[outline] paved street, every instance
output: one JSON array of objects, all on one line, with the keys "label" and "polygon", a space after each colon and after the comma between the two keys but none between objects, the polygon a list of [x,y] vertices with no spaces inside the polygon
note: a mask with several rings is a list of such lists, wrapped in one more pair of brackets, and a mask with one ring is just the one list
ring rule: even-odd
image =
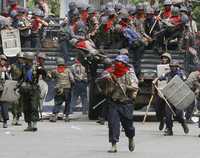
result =
[{"label": "paved street", "polygon": [[52,123],[45,121],[39,123],[39,131],[35,133],[24,133],[22,128],[25,128],[25,124],[21,127],[13,127],[11,126],[7,129],[0,128],[0,158],[63,158],[61,157],[70,158],[134,158],[132,157],[139,158],[200,158],[200,138],[197,137],[200,131],[197,127],[197,125],[190,125],[190,131],[189,135],[185,136],[181,127],[179,124],[175,124],[174,132],[175,136],[171,137],[166,137],[162,136],[162,133],[157,130],[158,123],[135,123],[136,129],[136,150],[132,153],[129,152],[127,146],[127,140],[124,135],[124,133],[121,134],[121,140],[118,146],[118,153],[110,154],[106,152],[110,146],[107,139],[108,131],[107,126],[102,126],[95,123],[96,122],[85,120],[76,120],[66,123],[62,121],[58,121],[57,123]]}]

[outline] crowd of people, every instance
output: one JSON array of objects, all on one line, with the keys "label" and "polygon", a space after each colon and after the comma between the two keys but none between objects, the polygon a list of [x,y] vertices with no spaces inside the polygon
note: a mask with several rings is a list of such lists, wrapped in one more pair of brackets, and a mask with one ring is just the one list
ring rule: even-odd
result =
[{"label": "crowd of people", "polygon": [[[6,55],[0,55],[0,62],[1,84],[3,85],[5,80],[14,80],[18,82],[15,90],[19,90],[20,96],[17,105],[12,105],[13,119],[13,125],[19,125],[19,119],[23,110],[25,121],[28,125],[25,131],[37,131],[37,122],[39,119],[39,111],[41,96],[41,89],[38,84],[39,80],[52,79],[56,80],[54,101],[55,101],[50,122],[56,122],[63,103],[65,101],[65,107],[63,111],[65,121],[69,121],[69,114],[73,113],[73,110],[79,96],[80,96],[83,108],[83,114],[87,114],[88,108],[87,91],[88,77],[86,72],[89,72],[86,64],[93,64],[94,59],[98,58],[103,58],[102,64],[109,59],[104,56],[96,49],[120,49],[120,52],[115,59],[110,60],[101,74],[96,81],[98,89],[105,98],[106,110],[104,117],[108,120],[109,134],[109,141],[112,145],[110,152],[117,152],[117,147],[116,145],[119,140],[120,130],[120,122],[124,129],[126,135],[129,139],[129,150],[133,151],[135,147],[134,141],[135,131],[133,124],[133,104],[139,89],[139,84],[137,76],[139,72],[140,59],[145,48],[152,49],[157,53],[161,55],[161,64],[168,64],[171,70],[162,76],[158,76],[153,82],[155,86],[158,81],[165,80],[169,82],[174,76],[178,75],[195,92],[197,103],[195,101],[186,111],[187,120],[191,119],[191,114],[198,102],[200,89],[199,85],[200,73],[198,65],[196,71],[191,73],[188,78],[184,74],[180,64],[172,60],[171,56],[167,51],[171,43],[177,51],[187,50],[191,47],[198,50],[196,43],[196,33],[198,32],[196,24],[192,17],[192,7],[189,2],[179,3],[173,3],[169,0],[159,2],[152,0],[147,3],[140,3],[133,5],[114,4],[110,2],[102,6],[101,10],[96,10],[93,6],[71,2],[69,4],[69,10],[65,18],[61,22],[60,38],[59,38],[63,57],[58,57],[56,61],[57,65],[56,69],[47,72],[44,67],[45,55],[41,53],[35,55],[30,52],[22,53],[17,54],[17,63],[9,65]],[[19,6],[15,0],[9,0],[10,8],[7,14],[1,16],[0,25],[0,29],[7,29],[11,27],[19,29],[21,42],[22,47],[41,47],[41,36],[43,28],[50,24],[44,18],[48,16],[48,8],[44,0],[38,0],[37,7],[30,18],[28,10]],[[183,114],[183,110],[178,110],[173,105],[167,106],[165,100],[157,94],[156,111],[160,123],[159,128],[161,131],[166,126],[164,133],[165,137],[173,135],[172,127],[174,119],[178,120],[181,124],[186,135],[189,130]],[[70,69],[66,65],[69,44],[82,52]],[[8,107],[4,102],[0,102],[1,112],[3,120],[3,127],[7,129],[8,111]],[[128,59],[133,56],[134,61]],[[0,88],[3,92],[3,86]],[[83,63],[86,59],[87,63]],[[173,117],[174,112],[176,117]]]},{"label": "crowd of people", "polygon": [[50,119],[51,122],[56,122],[59,113],[62,107],[63,102],[65,102],[65,107],[63,112],[65,121],[69,121],[68,115],[73,113],[77,104],[78,97],[80,96],[82,103],[83,110],[83,114],[88,114],[87,89],[87,75],[85,69],[81,64],[77,58],[76,62],[72,65],[72,69],[67,67],[63,58],[59,57],[56,60],[57,66],[55,70],[50,71],[46,71],[44,65],[45,60],[46,56],[44,53],[35,54],[31,52],[24,53],[18,53],[16,58],[16,62],[10,65],[8,59],[5,55],[1,55],[0,59],[1,63],[1,86],[2,84],[1,95],[3,91],[4,85],[6,80],[13,80],[17,82],[15,90],[19,93],[19,97],[17,101],[11,104],[10,103],[6,104],[5,101],[1,101],[1,113],[3,125],[3,129],[8,127],[7,121],[9,120],[8,109],[10,104],[11,110],[13,117],[12,125],[17,126],[22,125],[18,122],[21,116],[23,111],[25,120],[28,124],[27,131],[33,131],[37,130],[36,126],[36,122],[40,119],[39,113],[42,112],[42,105],[45,98],[47,94],[44,94],[48,92],[44,89],[49,87],[43,87],[40,83],[41,81],[44,82],[48,79],[51,80],[52,78],[55,82],[55,93],[54,100],[55,104],[52,110],[52,116]]},{"label": "crowd of people", "polygon": [[[59,42],[64,53],[67,53],[67,49],[69,42],[74,45],[78,42],[70,39],[75,39],[79,41],[81,39],[89,39],[93,41],[96,48],[111,48],[116,49],[125,47],[135,51],[140,53],[134,53],[136,60],[141,56],[142,52],[141,47],[145,47],[157,49],[166,49],[166,45],[172,42],[177,42],[179,49],[185,49],[195,43],[195,37],[198,30],[196,23],[192,16],[192,6],[189,2],[185,3],[172,3],[172,1],[168,0],[158,3],[158,1],[152,0],[143,3],[139,3],[135,5],[128,5],[126,6],[120,3],[114,4],[110,2],[101,7],[101,10],[97,10],[91,5],[87,5],[83,3],[79,3],[71,2],[69,5],[69,10],[64,19],[60,21],[61,25]],[[29,9],[19,6],[16,0],[9,0],[10,9],[1,16],[1,29],[10,26],[19,29],[21,42],[22,47],[41,47],[41,41],[43,34],[44,28],[53,24],[48,20],[49,11],[47,3],[43,0],[36,1],[35,8],[30,11]]]}]

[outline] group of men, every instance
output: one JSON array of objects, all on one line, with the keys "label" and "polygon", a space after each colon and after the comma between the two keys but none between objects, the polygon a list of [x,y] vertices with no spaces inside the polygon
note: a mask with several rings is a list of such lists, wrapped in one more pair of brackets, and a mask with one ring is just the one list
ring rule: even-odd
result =
[{"label": "group of men", "polygon": [[[78,58],[71,68],[67,67],[63,58],[57,56],[57,69],[47,72],[44,67],[44,63],[46,56],[43,52],[36,55],[31,52],[17,54],[17,58],[16,62],[10,65],[6,56],[5,55],[1,55],[2,74],[1,83],[2,86],[1,93],[3,93],[4,87],[6,80],[12,80],[17,81],[15,90],[20,93],[20,96],[16,103],[12,103],[11,109],[13,116],[13,120],[12,124],[17,126],[20,125],[19,120],[22,115],[22,111],[24,112],[24,116],[25,120],[28,124],[27,131],[37,130],[36,123],[39,119],[39,112],[42,112],[42,108],[43,100],[40,99],[45,99],[46,95],[42,96],[44,89],[40,85],[41,79],[44,83],[48,79],[55,79],[55,93],[54,100],[55,104],[52,111],[52,116],[50,119],[51,122],[56,122],[57,118],[62,106],[63,102],[65,102],[65,108],[63,112],[65,115],[65,121],[69,121],[68,115],[73,113],[74,109],[77,104],[78,97],[80,96],[83,107],[83,114],[87,114],[88,109],[87,92],[87,75],[85,69],[78,60]],[[1,104],[1,110],[3,122],[3,127],[6,128],[8,127],[7,122],[8,118],[8,109],[9,105],[3,102]]]},{"label": "group of men", "polygon": [[[28,127],[24,130],[27,131],[37,131],[37,122],[39,119],[39,115],[38,111],[40,96],[40,89],[38,83],[39,79],[45,76],[45,71],[42,67],[41,69],[39,62],[38,65],[34,64],[35,56],[32,52],[28,52],[24,54],[21,53],[17,54],[16,58],[17,58],[16,62],[10,65],[9,64],[9,60],[5,55],[1,55],[1,86],[2,84],[1,94],[3,93],[5,82],[8,80],[12,80],[16,81],[16,85],[14,90],[18,92],[20,94],[18,100],[17,98],[15,102],[10,103],[4,102],[6,101],[1,101],[1,110],[3,122],[3,128],[8,128],[7,121],[9,119],[8,110],[9,105],[12,105],[11,109],[13,116],[13,120],[12,125],[16,126],[21,125],[19,122],[20,117],[22,116],[22,112],[24,113],[24,117],[25,121],[28,125]],[[42,56],[38,56],[38,58],[37,56],[38,62],[41,57]]]},{"label": "group of men", "polygon": [[[197,32],[197,28],[195,22],[192,18],[191,12],[192,14],[191,6],[177,4],[173,5],[171,1],[165,0],[163,4],[164,6],[164,10],[159,10],[159,7],[152,6],[139,3],[136,7],[132,6],[127,8],[119,4],[114,5],[108,2],[99,15],[92,7],[84,8],[86,6],[78,6],[74,3],[70,3],[70,10],[68,14],[70,37],[79,40],[92,39],[96,45],[96,47],[103,48],[128,48],[129,52],[128,55],[136,54],[136,62],[140,59],[141,55],[138,47],[146,46],[163,48],[162,52],[168,48],[168,42],[173,42],[175,40],[179,50],[187,49],[191,46],[194,47],[195,33]],[[134,151],[134,142],[133,144],[134,130],[132,124],[133,119],[131,118],[133,105],[134,95],[129,95],[129,85],[123,81],[123,78],[127,72],[131,72],[132,68],[127,65],[128,56],[126,55],[118,55],[112,66],[107,69],[103,72],[103,77],[100,77],[100,82],[102,81],[104,86],[108,86],[103,88],[106,101],[105,101],[108,106],[107,117],[109,128],[109,140],[112,145],[110,152],[117,152],[116,144],[119,139],[119,126],[120,120],[126,135],[129,139],[129,150]],[[173,105],[167,106],[164,99],[162,97],[158,96],[156,108],[157,113],[161,120],[159,128],[161,130],[166,126],[164,133],[165,136],[169,136],[173,135],[173,119],[178,120],[182,125],[185,135],[190,131],[185,120],[183,111],[176,109]],[[170,68],[169,73],[165,74],[161,77],[157,78],[153,83],[156,84],[158,80],[165,80],[168,82],[177,75],[183,80],[187,79],[186,84],[188,84],[192,90],[198,91],[196,85],[199,81],[199,71],[197,71],[195,76],[187,78],[178,62],[173,62],[169,53],[161,54],[162,64],[169,64]],[[131,84],[131,92],[135,93],[138,89]],[[122,100],[128,95],[128,100]],[[190,42],[185,40],[190,38]],[[137,69],[137,64],[133,66]],[[131,79],[132,75],[127,78]],[[197,91],[196,94],[198,96]]]},{"label": "group of men", "polygon": [[[195,108],[199,111],[200,74],[199,65],[196,70],[192,72],[187,76],[181,64],[178,60],[173,60],[169,53],[166,52],[161,55],[161,61],[160,65],[166,66],[167,71],[156,78],[152,82],[155,88],[154,96],[156,96],[155,109],[157,118],[160,122],[159,128],[162,132],[165,126],[164,136],[173,136],[173,122],[178,121],[181,125],[185,134],[189,134],[189,129],[187,124],[189,119],[191,119],[193,113]],[[129,139],[129,150],[133,151],[135,146],[134,142],[135,130],[133,126],[133,116],[134,102],[137,95],[138,90],[139,90],[137,77],[133,67],[129,63],[129,59],[127,54],[119,54],[109,67],[105,69],[97,80],[98,89],[103,95],[105,99],[106,108],[107,111],[105,116],[108,122],[109,132],[109,141],[112,145],[110,152],[117,152],[117,148],[116,144],[119,140],[120,126],[120,121],[125,133],[125,134]],[[182,79],[189,88],[194,92],[195,96],[195,101],[184,110],[180,110],[168,101],[162,93],[159,86],[164,86],[159,83],[164,81],[165,85],[171,81],[175,76],[177,76]],[[182,97],[184,97],[184,93]],[[200,124],[200,118],[199,121]]]},{"label": "group of men", "polygon": [[[165,123],[166,125],[166,129],[165,127],[164,135],[167,136],[173,135],[173,130],[172,132],[173,124],[173,117],[181,124],[183,128],[185,133],[187,134],[189,131],[188,127],[184,118],[183,111],[177,109],[172,105],[168,106],[166,102],[163,98],[157,88],[156,109],[156,110],[159,122],[160,120],[159,130],[163,130]],[[170,69],[167,73],[160,76],[153,81],[153,83],[154,85],[158,83],[160,82],[158,81],[166,81],[167,83],[171,80],[177,75],[183,80],[185,81],[187,79],[185,73],[181,67],[180,63],[176,61],[172,61],[172,58],[170,54],[169,53],[165,53],[161,55],[161,64],[164,65],[169,65]]]},{"label": "group of men", "polygon": [[50,122],[56,122],[58,118],[58,115],[62,107],[63,101],[65,104],[64,110],[63,112],[65,121],[69,121],[69,114],[73,113],[77,104],[77,101],[79,97],[80,97],[82,105],[82,110],[83,114],[87,114],[88,110],[88,106],[87,87],[88,83],[86,70],[85,69],[82,65],[78,59],[77,58],[75,62],[71,67],[71,68],[67,67],[63,58],[59,57],[57,59],[57,68],[54,70],[48,73],[48,77],[52,79],[55,79],[56,83],[55,84],[55,93],[54,102],[55,104],[53,110],[53,114],[51,118],[50,117]]},{"label": "group of men", "polygon": [[[3,16],[1,16],[0,21],[1,29],[4,28],[14,28],[19,30],[20,32],[21,46],[24,47],[30,47],[34,48],[37,47],[41,47],[41,45],[42,31],[44,26],[48,26],[48,22],[44,20],[48,15],[48,8],[46,3],[44,0],[40,0],[36,1],[35,9],[31,11],[27,8],[22,7],[19,5],[17,0],[8,0],[9,8],[7,12],[3,13]],[[29,13],[32,12],[31,14]]]},{"label": "group of men", "polygon": [[[61,41],[61,47],[65,55],[69,52],[67,46],[71,44],[76,47],[84,49],[88,47],[89,51],[93,52],[90,47],[98,49],[116,49],[127,48],[129,51],[129,55],[131,58],[131,63],[133,64],[137,74],[139,73],[140,60],[145,48],[154,50],[159,54],[168,49],[172,44],[173,49],[186,50],[190,47],[195,47],[195,41],[197,30],[196,22],[193,19],[191,5],[187,3],[183,3],[173,4],[171,0],[166,0],[161,3],[155,3],[158,1],[150,1],[150,3],[139,3],[135,5],[128,5],[126,6],[119,3],[115,4],[109,2],[103,6],[100,11],[95,9],[93,6],[73,2],[69,3],[69,10],[64,21],[63,21],[62,25],[65,36]],[[80,42],[86,40],[90,42],[90,46],[87,45]],[[161,9],[160,5],[164,7]]]},{"label": "group of men", "polygon": [[[160,121],[159,130],[163,130],[165,125],[166,125],[166,127],[164,131],[164,135],[167,136],[172,136],[173,134],[173,129],[172,131],[173,125],[173,120],[177,120],[182,126],[185,133],[185,134],[189,133],[189,129],[187,125],[187,123],[194,123],[191,119],[195,109],[199,110],[199,92],[200,88],[199,85],[200,81],[199,64],[196,68],[196,69],[187,76],[184,70],[182,65],[177,61],[172,59],[171,55],[168,53],[163,53],[161,56],[161,65],[168,65],[170,69],[168,70],[170,71],[156,78],[153,82],[156,88],[156,96],[157,94],[156,101],[156,105],[155,107],[158,120]],[[159,90],[158,87],[160,81],[166,81],[166,83],[170,82],[176,75],[180,77],[186,84],[195,94],[195,100],[188,108],[184,110],[180,110],[166,102],[166,100]]]},{"label": "group of men", "polygon": [[[161,3],[152,0],[145,3],[139,3],[135,5],[128,5],[126,6],[120,3],[115,4],[110,2],[101,7],[101,10],[96,10],[93,6],[82,3],[70,2],[69,5],[69,10],[65,18],[61,24],[62,27],[60,31],[59,38],[60,47],[64,55],[65,61],[69,57],[68,52],[69,45],[71,44],[77,47],[77,41],[89,39],[91,43],[95,45],[95,48],[114,48],[112,49],[128,48],[130,53],[133,57],[134,61],[131,61],[137,71],[139,71],[140,58],[145,47],[151,48],[158,51],[158,53],[163,52],[159,49],[166,50],[169,44],[175,42],[175,46],[182,50],[194,45],[195,38],[197,31],[196,23],[193,19],[192,14],[192,6],[188,3],[174,3],[170,0],[166,0]],[[28,14],[31,12],[26,8],[20,7],[16,0],[9,0],[10,8],[7,14],[3,15],[10,21],[12,27],[19,29],[22,47],[30,47],[37,48],[41,47],[41,40],[43,37],[43,28],[51,25],[47,19],[48,14],[47,3],[43,0],[36,0],[36,8],[32,11],[32,15]],[[0,23],[2,28],[9,25],[2,16]],[[164,9],[159,9],[161,5]]]}]

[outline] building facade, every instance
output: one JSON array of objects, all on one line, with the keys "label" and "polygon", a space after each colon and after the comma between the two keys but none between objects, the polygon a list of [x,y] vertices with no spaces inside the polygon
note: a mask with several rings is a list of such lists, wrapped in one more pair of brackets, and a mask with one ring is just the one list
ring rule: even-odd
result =
[{"label": "building facade", "polygon": [[[8,0],[0,0],[0,13],[1,13],[6,10],[7,10],[8,6]],[[27,1],[29,0],[18,0],[18,3],[22,6],[26,7]]]}]

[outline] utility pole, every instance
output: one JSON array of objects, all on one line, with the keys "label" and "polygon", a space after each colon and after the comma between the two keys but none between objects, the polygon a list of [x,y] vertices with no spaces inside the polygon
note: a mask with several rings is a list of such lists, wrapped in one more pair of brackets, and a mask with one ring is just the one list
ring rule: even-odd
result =
[{"label": "utility pole", "polygon": [[5,10],[7,5],[7,0],[3,0],[2,2],[3,2],[2,6],[2,10]]},{"label": "utility pole", "polygon": [[23,5],[25,9],[27,6],[27,0],[24,0]]}]

